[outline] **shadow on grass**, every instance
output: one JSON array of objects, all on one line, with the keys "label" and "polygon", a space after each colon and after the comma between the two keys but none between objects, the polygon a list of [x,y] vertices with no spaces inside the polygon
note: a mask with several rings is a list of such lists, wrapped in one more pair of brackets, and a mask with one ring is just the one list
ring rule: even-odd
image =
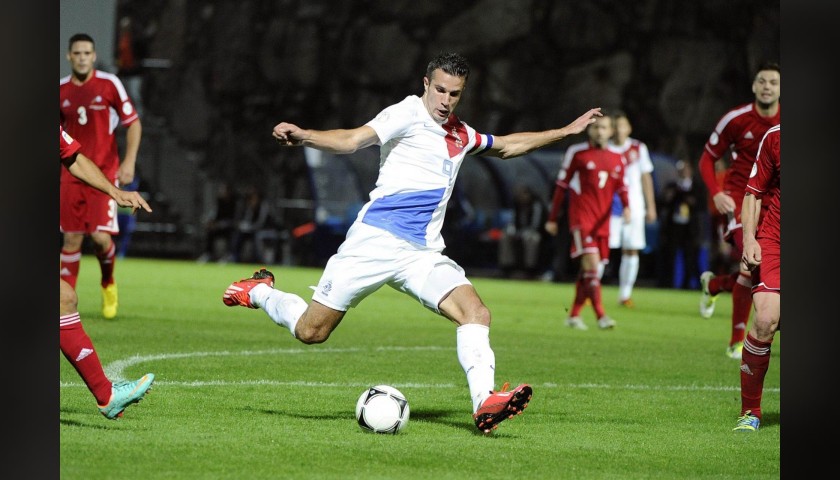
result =
[{"label": "shadow on grass", "polygon": [[776,425],[780,424],[780,412],[762,412],[761,426]]},{"label": "shadow on grass", "polygon": [[[106,424],[82,422],[77,420],[72,420],[68,419],[60,418],[60,425],[70,427],[90,428],[93,429],[108,430],[113,421],[109,420],[104,420],[109,423]],[[64,413],[64,411],[61,412]]]},{"label": "shadow on grass", "polygon": [[273,415],[301,419],[324,420],[334,420],[347,418],[347,413],[339,412],[332,414],[324,415],[326,414],[310,414],[298,412],[278,410],[276,409],[258,409],[247,407],[242,410],[260,413],[267,415]]},{"label": "shadow on grass", "polygon": [[[478,430],[471,415],[467,412],[451,410],[437,410],[425,409],[417,411],[412,410],[410,414],[410,420],[421,421],[438,424],[465,431],[476,436],[489,437],[510,438],[515,437],[509,434],[501,433],[497,429],[488,435]],[[348,418],[348,413],[352,417],[355,412],[338,412],[331,414],[310,414],[298,412],[274,409],[261,409],[246,407],[244,411],[254,412],[269,415],[281,416],[298,419],[313,420],[339,420]],[[463,420],[451,420],[453,416],[463,416]]]},{"label": "shadow on grass", "polygon": [[[422,410],[417,412],[411,411],[411,419],[444,425],[457,429],[463,430],[475,436],[494,438],[513,438],[514,436],[509,434],[501,433],[497,429],[488,434],[478,430],[471,415],[467,412],[448,410]],[[454,415],[463,416],[463,420],[454,421],[449,418]]]}]

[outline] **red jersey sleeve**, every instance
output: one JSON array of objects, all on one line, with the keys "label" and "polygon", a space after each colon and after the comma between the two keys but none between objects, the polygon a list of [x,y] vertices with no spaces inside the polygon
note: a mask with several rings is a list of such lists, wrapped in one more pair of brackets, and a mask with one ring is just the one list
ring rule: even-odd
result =
[{"label": "red jersey sleeve", "polygon": [[715,165],[716,159],[711,156],[708,151],[704,151],[699,161],[698,168],[705,185],[708,191],[709,198],[713,197],[721,191],[720,184],[718,181],[717,174],[715,170]]},{"label": "red jersey sleeve", "polygon": [[122,83],[117,76],[110,77],[109,89],[110,95],[109,102],[118,113],[120,124],[127,127],[138,119],[138,115],[135,108]]},{"label": "red jersey sleeve", "polygon": [[60,154],[60,160],[66,159],[72,156],[78,152],[80,148],[79,143],[73,139],[70,135],[66,133],[60,125],[59,128]]},{"label": "red jersey sleeve", "polygon": [[746,192],[753,194],[761,200],[761,211],[756,238],[760,239],[766,238],[780,242],[780,232],[781,226],[780,215],[781,211],[780,204],[780,178],[781,174],[780,155],[780,123],[768,130],[763,137],[759,145],[758,156],[753,166],[747,183]]},{"label": "red jersey sleeve", "polygon": [[759,199],[773,187],[780,169],[780,124],[767,131],[759,145],[758,156],[752,168],[748,182],[746,187],[748,192],[754,195]]}]

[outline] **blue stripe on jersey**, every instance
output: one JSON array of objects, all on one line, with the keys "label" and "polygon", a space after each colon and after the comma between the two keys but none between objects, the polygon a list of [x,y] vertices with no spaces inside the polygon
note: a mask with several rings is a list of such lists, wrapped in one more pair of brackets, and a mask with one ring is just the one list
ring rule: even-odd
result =
[{"label": "blue stripe on jersey", "polygon": [[431,190],[390,195],[374,200],[365,213],[362,222],[388,231],[396,236],[426,246],[426,229],[445,192],[445,188]]}]

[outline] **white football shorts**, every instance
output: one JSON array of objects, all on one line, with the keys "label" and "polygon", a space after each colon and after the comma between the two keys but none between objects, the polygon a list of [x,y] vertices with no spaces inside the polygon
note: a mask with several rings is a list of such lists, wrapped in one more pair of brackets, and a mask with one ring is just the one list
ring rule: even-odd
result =
[{"label": "white football shorts", "polygon": [[385,284],[418,300],[422,305],[439,314],[438,305],[447,294],[460,285],[471,285],[462,268],[454,261],[436,250],[428,250],[414,243],[401,239],[386,231],[357,221],[349,229],[345,240],[328,262],[318,284],[314,289],[312,299],[335,310],[345,311],[356,306],[366,297]]},{"label": "white football shorts", "polygon": [[631,210],[631,222],[627,224],[624,223],[622,216],[611,215],[610,222],[609,249],[615,249],[620,248],[634,250],[642,250],[646,247],[645,226],[645,219],[644,214],[640,215],[633,215]]}]

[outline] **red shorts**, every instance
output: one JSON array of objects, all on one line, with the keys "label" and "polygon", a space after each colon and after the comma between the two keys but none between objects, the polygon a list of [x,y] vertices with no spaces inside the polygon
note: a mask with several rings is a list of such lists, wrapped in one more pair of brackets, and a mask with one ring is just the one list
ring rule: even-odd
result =
[{"label": "red shorts", "polygon": [[753,281],[752,293],[764,292],[781,293],[780,256],[780,242],[769,239],[761,238],[758,241],[761,248],[761,255],[762,259],[761,264],[752,271],[752,283]]},{"label": "red shorts", "polygon": [[570,257],[574,259],[584,254],[591,253],[597,253],[600,257],[601,261],[606,263],[609,259],[610,252],[609,245],[609,235],[600,236],[584,234],[582,230],[573,228],[570,231],[572,239],[570,250]]},{"label": "red shorts", "polygon": [[94,188],[79,182],[72,181],[60,183],[60,231],[64,233],[80,233],[87,234],[99,231],[115,234],[119,233],[117,217],[117,203],[110,196]]},{"label": "red shorts", "polygon": [[743,252],[743,232],[742,225],[733,220],[729,220],[728,224],[725,225],[723,239],[734,247],[737,253],[737,258],[740,258]]}]

